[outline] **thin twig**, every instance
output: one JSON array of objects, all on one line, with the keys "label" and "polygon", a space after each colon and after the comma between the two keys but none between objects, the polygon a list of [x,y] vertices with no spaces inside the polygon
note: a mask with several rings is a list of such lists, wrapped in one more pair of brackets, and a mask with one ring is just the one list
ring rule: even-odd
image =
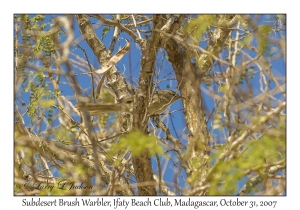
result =
[{"label": "thin twig", "polygon": [[142,39],[141,35],[137,27],[135,19],[133,15],[131,15],[133,20],[134,25],[136,28],[136,30],[140,39]]}]

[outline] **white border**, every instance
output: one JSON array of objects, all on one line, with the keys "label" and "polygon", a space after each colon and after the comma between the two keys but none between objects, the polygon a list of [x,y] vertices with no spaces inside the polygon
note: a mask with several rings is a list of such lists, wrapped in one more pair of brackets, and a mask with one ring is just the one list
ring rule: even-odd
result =
[{"label": "white border", "polygon": [[[0,114],[1,118],[0,122],[1,136],[0,164],[2,168],[0,186],[0,202],[3,209],[16,209],[22,206],[22,200],[25,197],[13,197],[13,88],[13,72],[12,68],[13,62],[13,13],[109,13],[113,14],[118,13],[196,13],[242,13],[246,14],[253,13],[287,13],[287,53],[288,57],[287,67],[289,70],[287,74],[288,106],[287,136],[288,184],[286,197],[240,197],[244,200],[277,200],[278,203],[275,209],[284,209],[294,206],[298,206],[299,194],[299,180],[296,179],[299,174],[299,156],[295,156],[299,153],[299,148],[299,122],[300,93],[299,82],[300,77],[299,60],[299,23],[299,7],[291,1],[267,0],[253,0],[249,1],[233,0],[223,1],[225,0],[202,1],[198,0],[192,1],[166,0],[136,1],[138,0],[106,1],[60,1],[55,0],[49,1],[16,0],[12,1],[3,1],[1,5],[1,15],[0,24],[1,28],[0,37],[0,47],[1,68],[0,81],[1,99]],[[223,197],[204,197],[200,200],[221,200]],[[44,200],[57,198],[58,199],[62,197],[40,197]],[[73,200],[73,197],[63,197],[66,200]],[[224,197],[226,199],[235,198],[233,197]],[[61,209],[67,207],[58,207]],[[114,199],[110,197],[106,199]],[[128,197],[125,199],[132,199]]]}]

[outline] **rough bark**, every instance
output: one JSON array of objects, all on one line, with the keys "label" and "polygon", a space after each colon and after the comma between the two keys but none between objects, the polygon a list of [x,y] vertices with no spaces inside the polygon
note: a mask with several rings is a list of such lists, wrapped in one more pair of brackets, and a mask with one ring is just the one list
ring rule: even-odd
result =
[{"label": "rough bark", "polygon": [[[154,64],[156,59],[157,47],[160,34],[154,33],[146,44],[142,44],[142,65],[139,85],[136,96],[146,96],[144,97],[136,97],[136,103],[137,115],[134,115],[134,125],[133,129],[139,130],[145,133],[147,122],[145,112],[148,102],[149,94],[152,87],[152,79],[154,72]],[[108,51],[95,33],[89,20],[87,15],[76,15],[81,31],[89,45],[98,59],[101,65],[105,64],[109,60],[111,56]],[[150,182],[153,181],[153,173],[151,163],[151,159],[147,151],[139,157],[133,157],[133,167],[134,165],[136,179],[138,183]],[[107,73],[108,84],[114,91],[119,101],[120,101],[128,95],[127,84],[124,78],[120,74],[116,67],[114,66]],[[139,195],[156,195],[155,186],[150,185],[148,186],[138,187]],[[154,26],[158,20],[154,19]]]},{"label": "rough bark", "polygon": [[[81,32],[83,34],[84,38],[90,47],[97,58],[100,64],[103,65],[108,62],[112,55],[109,52],[104,45],[99,39],[92,26],[92,25],[89,20],[88,15],[76,15]],[[127,82],[126,84],[125,78],[122,77],[119,72],[117,68],[115,66],[110,69],[106,75],[108,82],[109,87],[111,87],[115,93],[118,100],[120,101],[128,95]]]},{"label": "rough bark", "polygon": [[[159,15],[153,15],[153,25],[152,36],[147,40],[145,45],[142,48],[142,56],[139,83],[137,91],[135,104],[136,112],[133,116],[134,116],[134,129],[139,130],[146,133],[148,119],[147,112],[147,108],[150,96],[152,92],[153,82],[153,78],[155,70],[155,64],[157,52],[159,48],[159,41],[160,37],[159,33],[156,33],[154,29],[160,28],[161,24],[161,19]],[[151,162],[151,158],[149,155],[149,151],[144,151],[140,157],[133,158],[134,165],[136,178],[138,183],[149,182],[154,181],[152,167]],[[156,195],[155,186],[150,185],[143,187],[138,187],[139,195]]]},{"label": "rough bark", "polygon": [[[207,174],[208,166],[206,161],[209,154],[209,145],[210,139],[207,128],[205,113],[203,107],[202,96],[200,88],[201,80],[207,71],[209,71],[213,64],[212,57],[207,54],[200,55],[199,60],[202,65],[197,68],[190,62],[190,57],[188,49],[184,48],[180,43],[178,43],[173,39],[169,39],[166,46],[166,51],[168,52],[169,60],[175,72],[181,94],[187,99],[183,101],[186,124],[189,132],[189,146],[191,154],[191,159],[196,158],[201,161],[202,168],[201,175],[199,179],[201,185],[201,180],[205,180]],[[219,28],[215,30],[214,40],[209,43],[205,50],[216,56],[221,52],[223,45],[229,34],[230,30],[226,28]],[[220,16],[219,22],[232,23],[229,27],[235,24],[235,22],[230,22],[235,16]],[[193,171],[191,168],[191,172],[187,174],[192,177]]]}]

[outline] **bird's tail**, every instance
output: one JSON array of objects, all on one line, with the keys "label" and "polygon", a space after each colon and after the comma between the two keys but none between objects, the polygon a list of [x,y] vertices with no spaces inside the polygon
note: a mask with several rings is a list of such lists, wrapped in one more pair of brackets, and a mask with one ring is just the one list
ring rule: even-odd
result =
[{"label": "bird's tail", "polygon": [[125,104],[111,104],[93,103],[79,103],[81,104],[77,104],[76,107],[79,111],[88,111],[92,116],[97,115],[102,113],[117,112],[130,112],[129,107],[125,106]]}]

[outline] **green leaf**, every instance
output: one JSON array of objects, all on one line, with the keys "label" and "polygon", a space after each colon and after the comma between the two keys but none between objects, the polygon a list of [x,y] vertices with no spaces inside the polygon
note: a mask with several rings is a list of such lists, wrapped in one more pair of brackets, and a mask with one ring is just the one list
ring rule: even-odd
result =
[{"label": "green leaf", "polygon": [[253,39],[253,35],[251,33],[248,37],[247,35],[244,39],[241,39],[243,40],[239,42],[240,46],[243,47],[249,45]]},{"label": "green leaf", "polygon": [[119,142],[113,145],[110,150],[110,154],[113,155],[117,154],[121,151],[125,149],[129,149],[132,152],[133,156],[139,156],[145,151],[149,151],[150,155],[159,154],[163,154],[163,150],[161,146],[157,144],[156,139],[154,135],[146,135],[142,133],[137,131],[133,131],[126,136],[121,138]]},{"label": "green leaf", "polygon": [[229,85],[220,85],[219,88],[219,92],[227,92],[229,89]]},{"label": "green leaf", "polygon": [[188,23],[185,29],[185,31],[186,35],[190,36],[198,40],[202,37],[206,30],[207,30],[208,26],[212,24],[214,20],[215,15],[201,15],[196,18],[191,20],[190,23]]},{"label": "green leaf", "polygon": [[55,100],[53,99],[49,99],[51,100],[41,100],[40,103],[43,107],[48,108],[52,107],[55,103]]},{"label": "green leaf", "polygon": [[102,30],[102,35],[101,40],[103,40],[106,36],[109,31],[109,29],[110,28],[106,27]]},{"label": "green leaf", "polygon": [[261,25],[263,26],[258,27],[257,34],[258,46],[258,50],[261,54],[265,54],[268,53],[269,49],[269,45],[270,45],[268,36],[272,29],[271,27],[266,25]]}]

